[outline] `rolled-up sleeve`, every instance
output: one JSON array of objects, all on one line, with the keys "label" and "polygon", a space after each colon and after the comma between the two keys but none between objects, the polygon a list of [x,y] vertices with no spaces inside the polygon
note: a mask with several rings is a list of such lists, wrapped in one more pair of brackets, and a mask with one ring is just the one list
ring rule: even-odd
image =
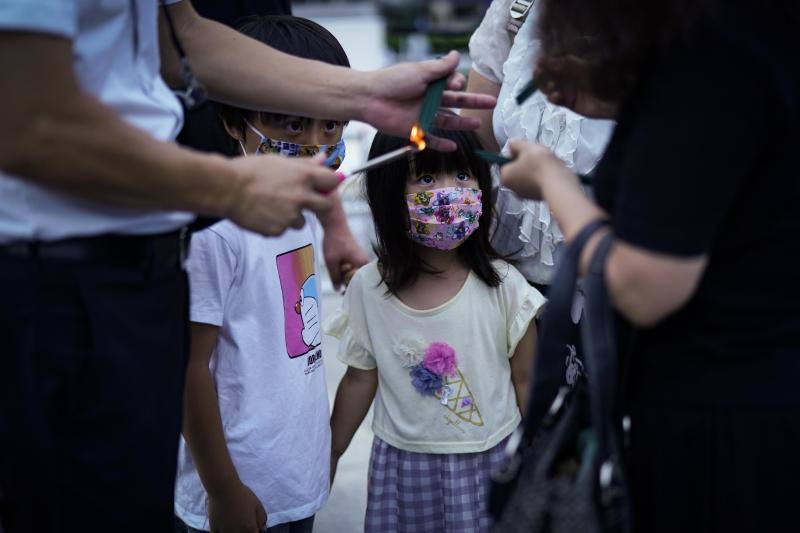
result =
[{"label": "rolled-up sleeve", "polygon": [[1,0],[0,5],[0,31],[17,31],[43,33],[56,35],[72,39],[76,36],[78,28],[78,12],[76,0]]}]

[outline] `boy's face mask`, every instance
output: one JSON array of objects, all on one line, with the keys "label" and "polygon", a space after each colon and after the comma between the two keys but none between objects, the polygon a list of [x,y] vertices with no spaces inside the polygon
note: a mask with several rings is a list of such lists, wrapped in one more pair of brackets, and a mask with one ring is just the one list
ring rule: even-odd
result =
[{"label": "boy's face mask", "polygon": [[[312,157],[321,152],[328,154],[324,164],[335,170],[339,168],[346,154],[344,139],[340,139],[336,144],[310,145],[305,145],[284,141],[272,139],[262,133],[252,125],[249,121],[245,121],[247,125],[254,133],[258,135],[260,140],[259,145],[254,155],[261,154],[276,154],[291,157]],[[246,155],[246,150],[242,142],[239,141],[243,151]]]},{"label": "boy's face mask", "polygon": [[445,187],[406,195],[410,221],[409,235],[412,240],[424,246],[445,250],[455,249],[467,239],[479,227],[479,219],[482,213],[482,191],[478,189],[455,187]]}]

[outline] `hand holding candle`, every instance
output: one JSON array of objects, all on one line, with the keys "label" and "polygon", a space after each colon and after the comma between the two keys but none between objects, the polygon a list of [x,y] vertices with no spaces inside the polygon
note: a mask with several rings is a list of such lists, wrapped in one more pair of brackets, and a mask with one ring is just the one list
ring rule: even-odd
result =
[{"label": "hand holding candle", "polygon": [[[508,157],[495,153],[483,150],[476,150],[474,153],[491,164],[496,164],[501,167],[516,160],[514,158]],[[592,175],[577,174],[577,176],[583,185],[592,185]]]},{"label": "hand holding candle", "polygon": [[501,184],[515,192],[521,198],[536,200],[542,200],[542,190],[551,187],[574,187],[580,191],[580,183],[575,174],[549,149],[541,145],[522,141],[512,141],[510,145],[512,156],[511,161],[502,166],[501,173]]},{"label": "hand holding candle", "polygon": [[[456,71],[459,63],[459,53],[451,52],[443,57],[416,63],[403,63],[366,75],[369,99],[360,109],[361,113],[357,118],[372,124],[383,132],[398,136],[406,136],[412,124],[419,123],[427,131],[426,124],[420,123],[420,113],[425,95],[433,91],[432,85],[440,85],[441,97],[438,110],[434,110],[432,126],[440,129],[457,130],[475,130],[481,125],[478,118],[442,113],[443,108],[480,109],[492,109],[496,103],[496,98],[487,94],[469,93],[461,91],[465,83],[465,77]],[[427,140],[429,149],[451,151],[457,148],[452,141],[429,136]]]},{"label": "hand holding candle", "polygon": [[433,123],[441,102],[447,78],[442,78],[430,84],[425,94],[419,120],[411,129],[409,136],[410,145],[387,153],[368,161],[363,165],[355,169],[348,174],[341,172],[336,173],[340,183],[354,175],[374,169],[423,150],[427,147],[426,132]]}]

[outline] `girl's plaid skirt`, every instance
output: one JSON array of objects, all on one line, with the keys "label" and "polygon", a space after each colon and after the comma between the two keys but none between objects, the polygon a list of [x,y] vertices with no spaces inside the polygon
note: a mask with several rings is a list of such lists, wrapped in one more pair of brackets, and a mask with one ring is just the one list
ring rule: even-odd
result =
[{"label": "girl's plaid skirt", "polygon": [[489,450],[480,453],[438,454],[407,452],[394,447],[375,436],[373,444],[369,470],[368,497],[365,525],[366,533],[488,533],[492,523],[487,508],[491,472],[503,465],[506,439]]}]

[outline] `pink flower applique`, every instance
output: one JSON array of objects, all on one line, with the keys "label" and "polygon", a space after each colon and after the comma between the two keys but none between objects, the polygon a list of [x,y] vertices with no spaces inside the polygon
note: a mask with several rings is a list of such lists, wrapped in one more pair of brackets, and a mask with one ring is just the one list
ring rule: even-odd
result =
[{"label": "pink flower applique", "polygon": [[454,376],[456,373],[456,355],[455,351],[449,344],[442,342],[434,342],[426,349],[422,365],[433,373],[440,375]]}]

